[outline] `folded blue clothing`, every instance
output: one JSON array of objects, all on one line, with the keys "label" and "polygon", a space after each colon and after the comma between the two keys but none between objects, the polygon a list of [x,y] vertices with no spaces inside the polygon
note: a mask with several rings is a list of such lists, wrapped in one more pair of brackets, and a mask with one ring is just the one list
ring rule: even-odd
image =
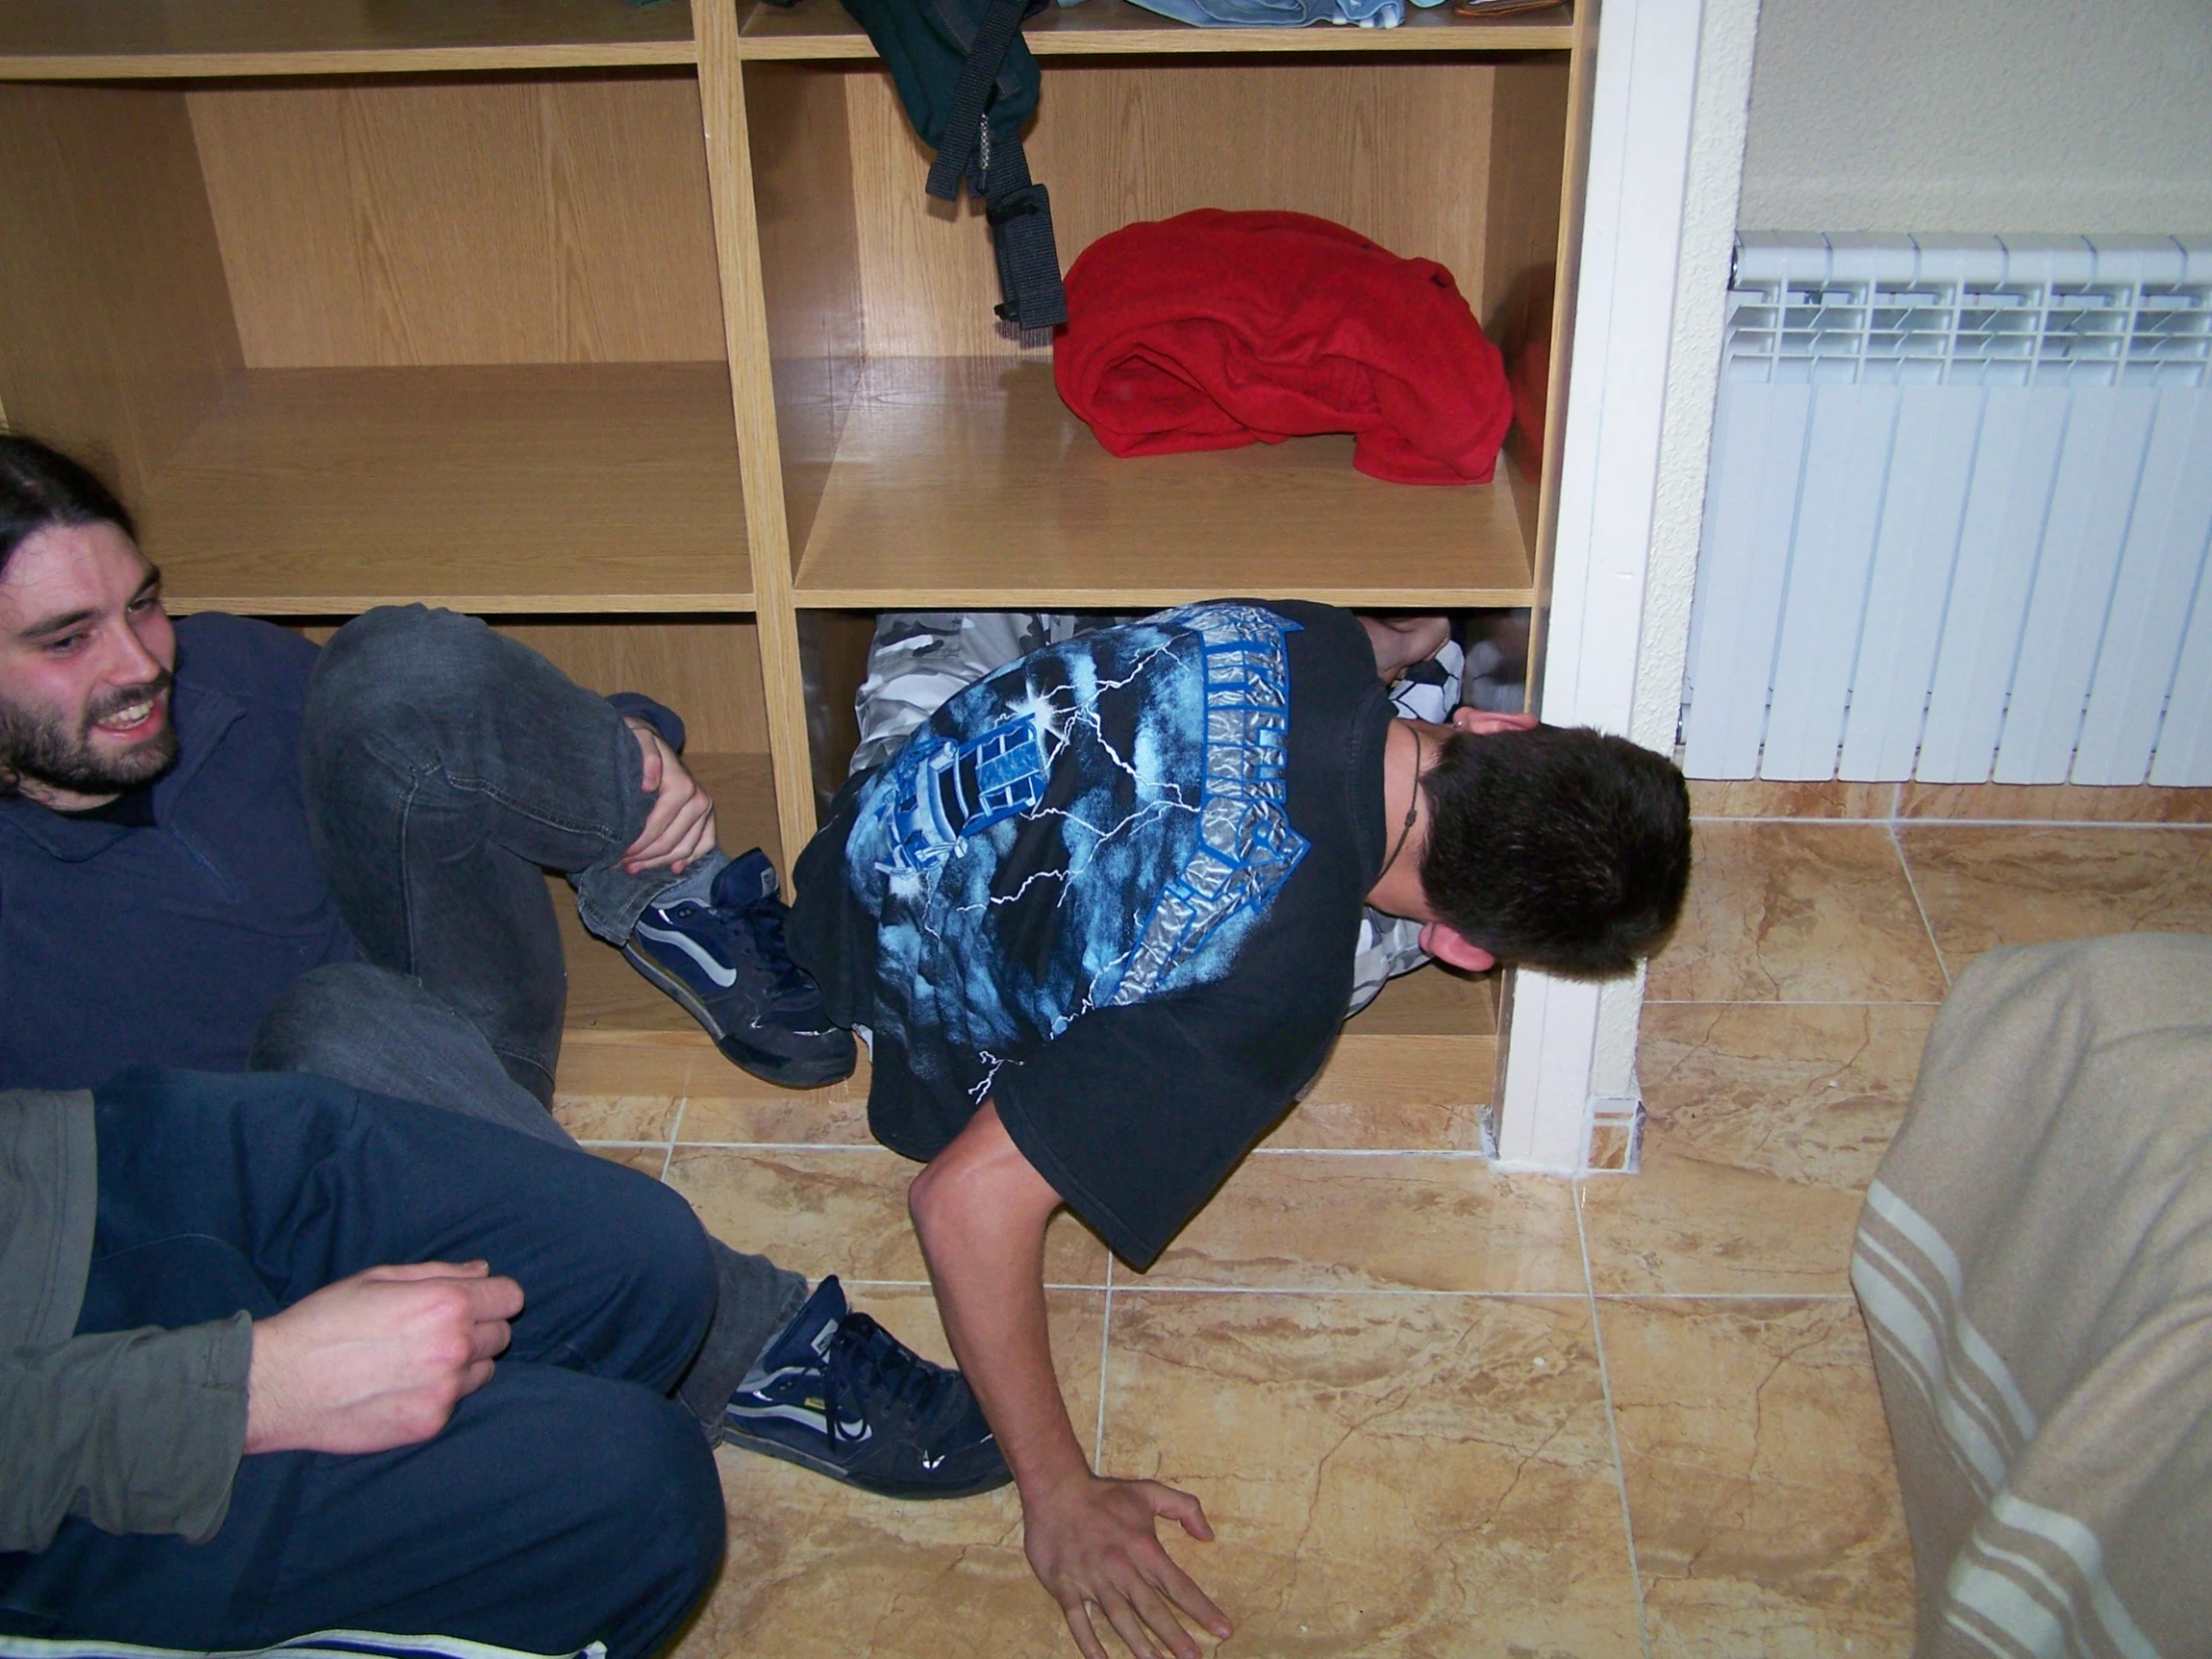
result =
[{"label": "folded blue clothing", "polygon": [[[1319,23],[1345,24],[1366,27],[1395,27],[1403,21],[1406,0],[1132,0],[1141,7],[1188,24],[1207,27],[1299,27]],[[1416,6],[1433,7],[1443,0],[1410,0]],[[1078,0],[1059,0],[1063,6]]]}]

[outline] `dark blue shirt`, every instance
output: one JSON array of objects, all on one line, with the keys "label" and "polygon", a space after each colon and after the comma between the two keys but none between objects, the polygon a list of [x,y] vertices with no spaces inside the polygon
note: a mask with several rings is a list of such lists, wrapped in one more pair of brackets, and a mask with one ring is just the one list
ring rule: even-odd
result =
[{"label": "dark blue shirt", "polygon": [[179,761],[153,788],[151,828],[60,815],[18,796],[0,800],[0,1087],[76,1088],[94,1085],[129,1064],[155,1063],[209,1070],[243,1070],[255,1030],[282,987],[311,967],[360,957],[310,852],[302,795],[299,729],[316,647],[271,624],[211,613],[180,619],[172,712],[180,743]]},{"label": "dark blue shirt", "polygon": [[[178,763],[151,788],[152,825],[134,824],[135,813],[65,816],[18,797],[0,799],[0,1088],[89,1088],[129,1065],[152,1064],[215,1071],[244,1070],[262,1018],[292,979],[322,964],[361,959],[310,850],[303,795],[300,728],[317,648],[286,629],[210,612],[180,619],[172,712],[181,747]],[[607,699],[621,714],[642,716],[681,751],[684,723],[650,698],[626,692]]]}]

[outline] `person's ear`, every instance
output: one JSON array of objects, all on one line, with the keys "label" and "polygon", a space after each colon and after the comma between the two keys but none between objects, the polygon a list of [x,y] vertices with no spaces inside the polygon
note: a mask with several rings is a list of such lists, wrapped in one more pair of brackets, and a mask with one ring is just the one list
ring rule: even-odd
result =
[{"label": "person's ear", "polygon": [[1455,730],[1480,736],[1495,735],[1502,732],[1533,729],[1539,723],[1536,715],[1525,713],[1502,713],[1481,710],[1470,706],[1462,706],[1453,712],[1449,722]]},{"label": "person's ear", "polygon": [[1431,920],[1422,927],[1419,937],[1419,945],[1427,954],[1451,966],[1470,973],[1483,973],[1497,964],[1493,953],[1474,944],[1447,924]]}]

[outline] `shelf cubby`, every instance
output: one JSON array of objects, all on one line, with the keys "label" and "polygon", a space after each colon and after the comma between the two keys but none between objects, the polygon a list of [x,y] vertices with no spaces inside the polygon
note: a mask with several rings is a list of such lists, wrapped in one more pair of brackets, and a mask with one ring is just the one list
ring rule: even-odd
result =
[{"label": "shelf cubby", "polygon": [[0,11],[0,78],[15,80],[117,80],[210,77],[630,68],[696,63],[693,22],[687,0],[650,7],[619,7],[600,0],[10,0]]},{"label": "shelf cubby", "polygon": [[[1390,57],[1443,52],[1569,50],[1573,35],[1573,6],[1565,3],[1537,12],[1491,19],[1459,17],[1448,8],[1407,8],[1404,23],[1393,30],[1322,26],[1299,28],[1194,28],[1123,0],[1085,0],[1081,5],[1051,7],[1025,24],[1024,39],[1038,58],[1145,54],[1266,56],[1357,53]],[[741,51],[754,60],[816,60],[875,57],[869,38],[835,0],[804,0],[790,8],[760,0],[742,0],[751,7],[742,24]]]},{"label": "shelf cubby", "polygon": [[[1113,458],[1059,399],[1047,350],[1024,350],[997,334],[989,241],[970,204],[955,213],[921,193],[928,161],[873,60],[830,57],[841,9],[756,9],[745,40],[809,41],[822,55],[746,65],[795,604],[803,608],[1142,608],[1232,592],[1404,608],[1527,605],[1537,585],[1541,485],[1535,456],[1505,454],[1491,483],[1438,489],[1382,483],[1355,471],[1349,437],[1320,437],[1199,454]],[[1445,264],[1492,334],[1518,336],[1556,259],[1569,70],[1554,33],[1532,33],[1518,50],[1234,55],[1211,37],[1275,32],[1175,30],[1131,32],[1132,7],[1088,1],[1029,31],[1045,65],[1039,117],[1024,147],[1051,191],[1063,260],[1119,226],[1205,206],[1296,209],[1349,225],[1392,250]],[[1147,43],[1115,56],[1055,55],[1044,48],[1069,28]],[[1332,39],[1403,32],[1317,30]]]},{"label": "shelf cubby", "polygon": [[[478,611],[744,611],[755,604],[696,78],[687,72],[0,85],[0,201],[13,231],[0,252],[0,402],[12,424],[91,454],[119,479],[178,608],[316,615],[416,599]],[[244,25],[254,8],[176,5],[176,21]],[[302,4],[300,26],[362,9]],[[564,10],[518,4],[499,13],[513,23]]]}]

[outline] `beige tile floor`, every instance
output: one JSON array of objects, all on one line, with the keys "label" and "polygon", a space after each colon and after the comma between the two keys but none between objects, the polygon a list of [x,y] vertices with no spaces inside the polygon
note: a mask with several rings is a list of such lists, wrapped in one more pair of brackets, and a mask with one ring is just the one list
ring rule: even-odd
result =
[{"label": "beige tile floor", "polygon": [[[1065,1217],[1047,1245],[1054,1346],[1071,1414],[1107,1473],[1166,1477],[1202,1496],[1219,1539],[1172,1546],[1240,1625],[1223,1655],[1709,1659],[1903,1656],[1911,1651],[1912,1568],[1879,1398],[1846,1268],[1859,1200],[1909,1098],[1923,1040],[1950,978],[1990,945],[2140,928],[2212,929],[2212,828],[1974,826],[1899,819],[1880,822],[1700,822],[1692,903],[1677,940],[1653,965],[1641,1063],[1649,1118],[1642,1175],[1564,1183],[1500,1176],[1464,1153],[1405,1151],[1398,1136],[1300,1135],[1297,1118],[1253,1157],[1148,1276],[1132,1275]],[[680,1648],[681,1659],[830,1655],[1072,1656],[1057,1610],[1027,1574],[1013,1496],[907,1506],[853,1493],[777,1462],[722,1452],[732,1536],[723,1580]],[[804,1111],[695,1094],[563,1100],[573,1132],[685,1193],[723,1237],[812,1275],[839,1272],[856,1300],[926,1353],[946,1355],[901,1203],[910,1165],[866,1143],[855,1102]]]}]

